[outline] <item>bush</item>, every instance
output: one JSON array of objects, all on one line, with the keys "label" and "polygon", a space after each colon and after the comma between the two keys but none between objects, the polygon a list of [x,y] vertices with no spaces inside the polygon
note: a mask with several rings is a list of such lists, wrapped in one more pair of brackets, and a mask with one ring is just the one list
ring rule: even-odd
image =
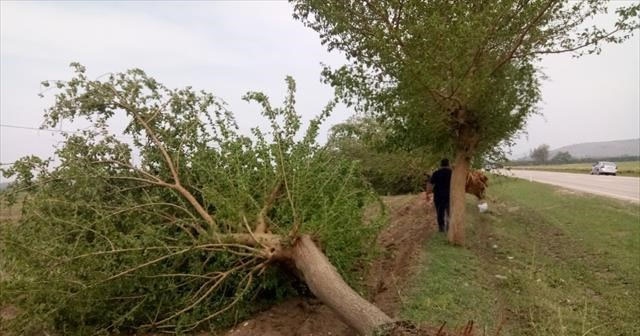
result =
[{"label": "bush", "polygon": [[385,143],[386,127],[372,118],[353,118],[344,123],[332,127],[327,147],[337,156],[347,160],[357,161],[362,168],[363,174],[366,180],[377,193],[384,195],[394,195],[421,192],[424,188],[427,174],[431,171],[437,161],[433,156],[424,150],[407,151],[395,148],[389,150],[391,146]]}]

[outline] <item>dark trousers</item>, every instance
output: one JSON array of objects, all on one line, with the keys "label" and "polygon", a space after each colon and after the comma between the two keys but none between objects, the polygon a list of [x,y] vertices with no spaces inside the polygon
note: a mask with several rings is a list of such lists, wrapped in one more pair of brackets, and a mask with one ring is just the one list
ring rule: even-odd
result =
[{"label": "dark trousers", "polygon": [[449,198],[434,198],[434,202],[437,214],[437,218],[438,228],[440,232],[448,231],[448,227],[449,205]]}]

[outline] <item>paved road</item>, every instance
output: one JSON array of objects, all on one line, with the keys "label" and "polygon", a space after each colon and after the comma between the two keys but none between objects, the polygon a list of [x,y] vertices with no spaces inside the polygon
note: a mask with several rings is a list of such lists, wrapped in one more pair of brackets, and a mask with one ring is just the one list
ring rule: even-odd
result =
[{"label": "paved road", "polygon": [[640,203],[640,178],[635,177],[615,176],[602,176],[583,174],[563,173],[512,169],[511,173],[516,177],[559,186],[569,189],[590,193],[597,194]]}]

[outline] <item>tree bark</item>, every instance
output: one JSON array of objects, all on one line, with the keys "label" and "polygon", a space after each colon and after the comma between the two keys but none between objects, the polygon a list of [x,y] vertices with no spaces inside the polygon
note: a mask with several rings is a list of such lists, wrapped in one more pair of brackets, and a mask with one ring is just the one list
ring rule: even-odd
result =
[{"label": "tree bark", "polygon": [[464,244],[465,201],[465,189],[470,163],[470,159],[465,151],[457,151],[452,174],[450,196],[450,217],[448,233],[448,238],[449,242],[455,245],[460,245]]},{"label": "tree bark", "polygon": [[346,283],[322,251],[318,248],[309,235],[303,235],[297,238],[292,247],[285,247],[282,242],[283,237],[278,235],[262,233],[264,234],[228,234],[217,237],[222,243],[233,243],[257,248],[264,251],[262,256],[267,259],[284,262],[293,265],[301,278],[307,285],[311,291],[321,302],[329,307],[349,326],[354,329],[361,335],[372,335],[378,327],[395,321],[374,305],[363,298]]},{"label": "tree bark", "polygon": [[308,235],[302,235],[293,247],[291,256],[297,269],[301,272],[305,282],[316,297],[329,307],[348,325],[362,335],[370,335],[381,325],[393,322],[391,318],[374,305],[364,299],[345,282],[327,258]]}]

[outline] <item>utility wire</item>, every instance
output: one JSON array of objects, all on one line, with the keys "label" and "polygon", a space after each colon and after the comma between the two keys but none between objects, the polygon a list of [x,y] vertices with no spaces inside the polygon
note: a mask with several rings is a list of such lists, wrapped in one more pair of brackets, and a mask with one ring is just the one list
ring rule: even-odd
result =
[{"label": "utility wire", "polygon": [[80,131],[66,131],[59,129],[54,129],[40,128],[17,125],[5,124],[0,123],[0,127],[29,130],[42,131],[62,133],[66,134],[69,133],[73,134],[76,133],[80,133]]},{"label": "utility wire", "polygon": [[[42,131],[55,133],[70,134],[75,134],[82,133],[82,131],[67,131],[59,129],[41,128],[17,125],[7,124],[0,123],[0,127],[16,129],[30,130],[37,131]],[[116,138],[125,139],[129,140],[134,138],[127,136],[115,136]]]},{"label": "utility wire", "polygon": [[[77,134],[82,132],[80,131],[67,131],[59,129],[54,129],[40,128],[18,125],[0,123],[0,128],[8,128],[25,130],[38,131],[42,131],[54,133],[71,134]],[[116,138],[130,140],[134,138],[127,136],[116,136]],[[0,166],[6,166],[14,164],[13,162],[9,163],[4,163],[0,162]]]}]

